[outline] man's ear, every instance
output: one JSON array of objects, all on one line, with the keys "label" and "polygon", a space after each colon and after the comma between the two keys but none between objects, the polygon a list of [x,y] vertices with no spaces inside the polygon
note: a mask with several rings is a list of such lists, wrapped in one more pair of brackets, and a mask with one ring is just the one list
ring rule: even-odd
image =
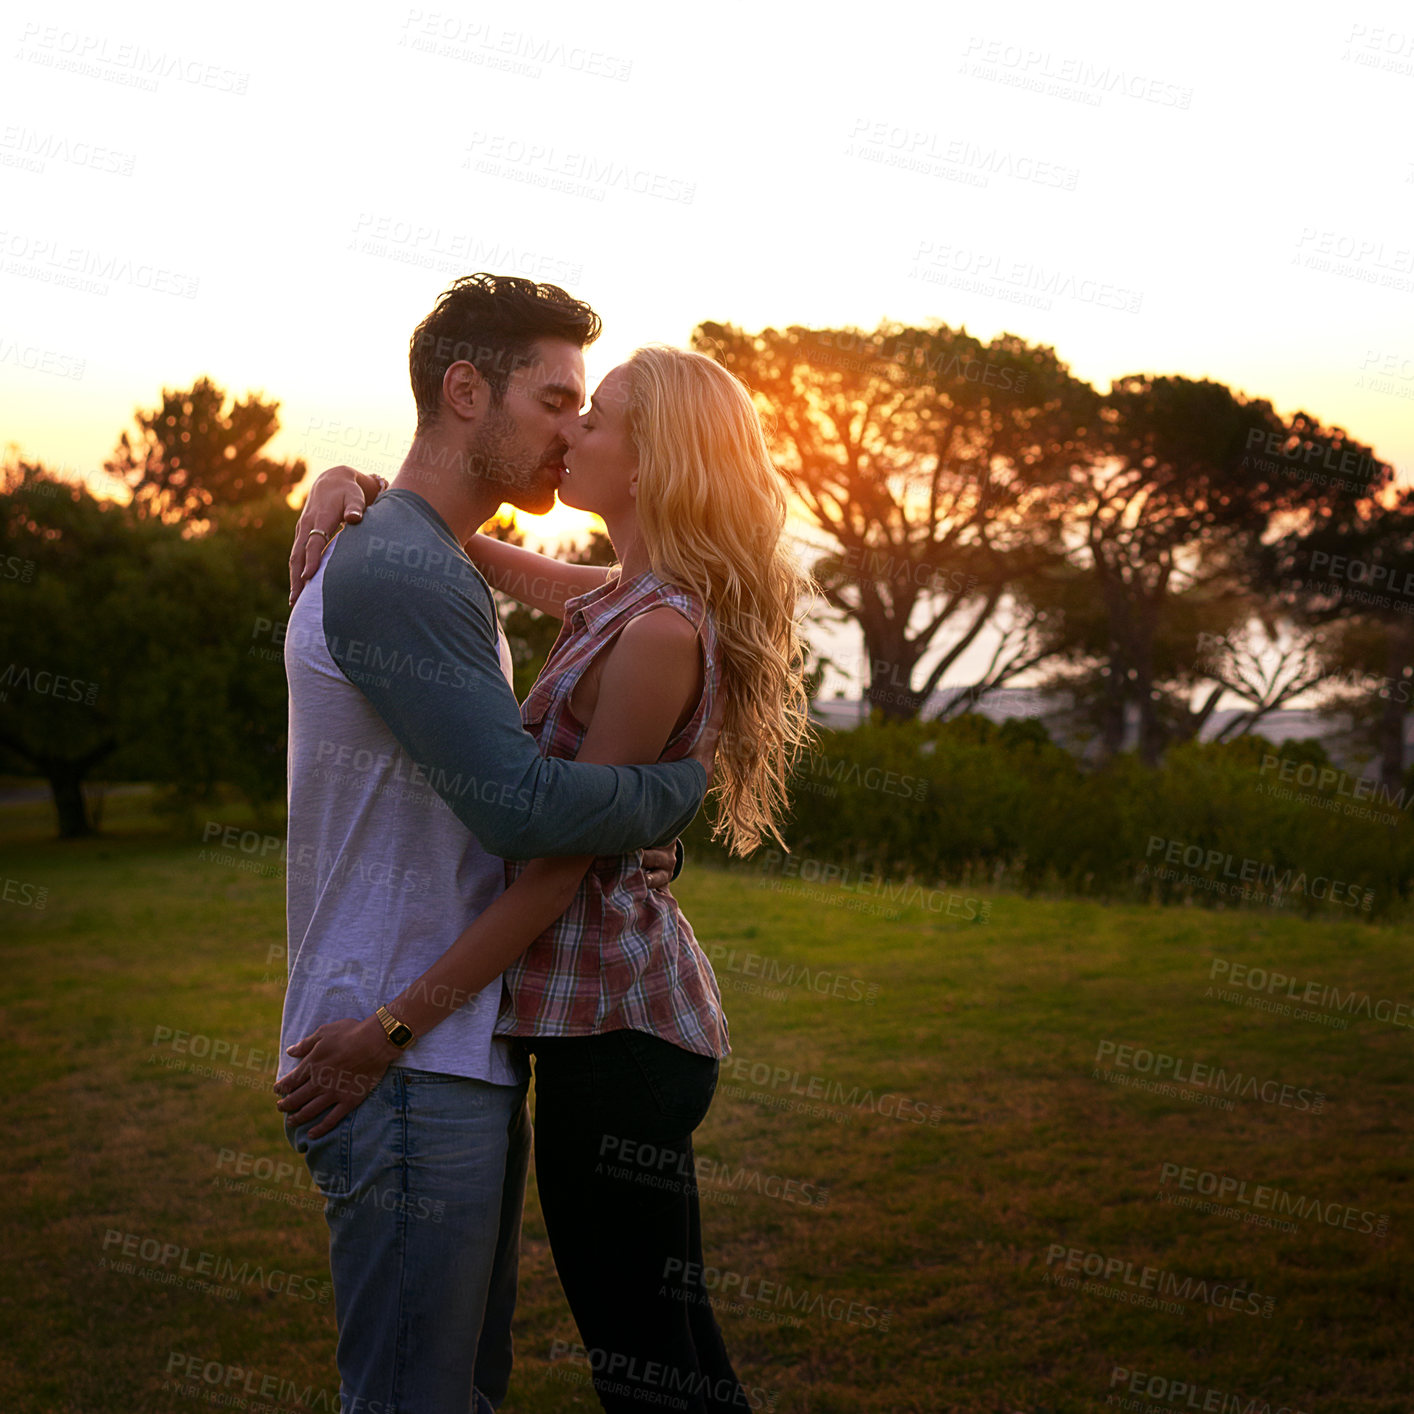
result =
[{"label": "man's ear", "polygon": [[453,416],[463,420],[474,420],[483,416],[490,399],[490,387],[472,363],[463,360],[452,363],[445,372],[442,383],[443,405]]}]

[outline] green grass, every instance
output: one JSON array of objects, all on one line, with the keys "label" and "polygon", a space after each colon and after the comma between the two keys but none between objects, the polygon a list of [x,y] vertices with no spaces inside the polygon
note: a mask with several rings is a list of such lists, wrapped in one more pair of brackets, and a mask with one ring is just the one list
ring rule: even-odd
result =
[{"label": "green grass", "polygon": [[[829,1189],[823,1208],[705,1183],[703,1209],[708,1262],[735,1278],[782,1283],[821,1300],[792,1327],[760,1302],[721,1315],[742,1378],[773,1393],[781,1411],[1022,1411],[1103,1409],[1116,1366],[1209,1390],[1316,1412],[1408,1410],[1410,1030],[1361,1017],[1341,1031],[1204,997],[1213,958],[1394,1000],[1414,999],[1407,935],[1395,929],[1198,909],[1161,910],[996,896],[985,924],[905,906],[896,918],[868,914],[850,894],[774,892],[757,877],[695,868],[676,886],[701,941],[717,954],[737,1060],[791,1075],[772,1091],[729,1073],[697,1141],[701,1157],[771,1180]],[[283,881],[218,863],[200,845],[169,838],[138,797],[111,798],[103,837],[68,845],[46,840],[47,806],[0,810],[0,877],[49,889],[44,910],[1,902],[9,1128],[4,1185],[10,1271],[0,1302],[8,1349],[0,1390],[7,1411],[195,1411],[204,1401],[165,1380],[174,1352],[324,1392],[334,1389],[332,1306],[245,1286],[237,1303],[103,1267],[105,1234],[118,1231],[324,1282],[328,1245],[317,1202],[291,1180],[226,1191],[221,1151],[290,1159],[258,1060],[248,1087],[152,1063],[159,1025],[270,1052],[277,1034],[283,977],[266,960],[283,945]],[[553,1342],[577,1338],[555,1278],[532,1185],[526,1219],[512,1413],[598,1407],[580,1368],[549,1361]],[[1102,1038],[1325,1093],[1323,1114],[1241,1098],[1230,1112],[1093,1078]],[[1189,1277],[1236,1282],[1276,1302],[1269,1320],[1190,1301],[1180,1316],[1045,1281],[1053,1243]],[[1290,1234],[1156,1201],[1165,1161],[1388,1217],[1385,1238],[1298,1218]],[[765,1093],[795,1104],[814,1079],[861,1101],[825,1106],[850,1121],[762,1103]],[[866,1108],[862,1093],[905,1095],[938,1124],[885,1117]],[[794,965],[844,977],[841,998],[760,971]],[[1203,1407],[1158,1397],[1155,1408]]]}]

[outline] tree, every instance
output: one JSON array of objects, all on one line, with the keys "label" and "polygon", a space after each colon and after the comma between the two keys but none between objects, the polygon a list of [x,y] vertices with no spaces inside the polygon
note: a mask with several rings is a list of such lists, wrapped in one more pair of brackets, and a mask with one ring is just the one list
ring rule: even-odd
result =
[{"label": "tree", "polygon": [[1348,690],[1331,683],[1326,704],[1351,712],[1358,734],[1373,747],[1380,764],[1380,784],[1391,792],[1402,788],[1406,769],[1405,726],[1414,696],[1414,493],[1408,489],[1380,500],[1368,500],[1353,517],[1328,518],[1313,527],[1303,527],[1270,545],[1266,567],[1289,610],[1310,625],[1323,626],[1331,644],[1331,657],[1338,671],[1379,685],[1372,693],[1365,684]]},{"label": "tree", "polygon": [[[876,330],[791,328],[749,334],[734,326],[705,322],[694,331],[693,347],[715,358],[751,388],[766,422],[773,455],[811,521],[830,541],[812,570],[829,606],[861,626],[870,665],[869,702],[889,718],[915,717],[945,675],[997,615],[1018,577],[1037,563],[1057,499],[1095,424],[1098,396],[1059,362],[1052,350],[1003,333],[986,344],[941,322],[915,328],[885,321]],[[1013,602],[980,695],[1040,661],[1051,651],[1051,625],[1025,605]],[[950,631],[939,658],[920,679],[917,669],[946,629]]]},{"label": "tree", "polygon": [[125,430],[105,469],[129,486],[137,514],[170,522],[235,521],[253,505],[284,497],[304,478],[307,468],[303,460],[277,462],[263,455],[263,450],[279,429],[278,404],[253,393],[227,407],[227,394],[204,375],[188,390],[163,390],[160,408],[134,413],[139,432],[132,438]]},{"label": "tree", "polygon": [[1214,683],[1201,707],[1191,715],[1193,736],[1205,724],[1225,692],[1240,698],[1249,709],[1234,715],[1212,739],[1219,742],[1251,733],[1265,717],[1325,682],[1329,672],[1327,635],[1320,630],[1302,629],[1265,602],[1254,603],[1252,616],[1240,627],[1219,634],[1199,632],[1192,676]]},{"label": "tree", "polygon": [[0,753],[9,769],[33,772],[49,783],[61,838],[75,838],[95,831],[84,784],[123,744],[123,696],[138,667],[133,625],[122,598],[126,562],[140,555],[139,544],[146,538],[117,503],[99,501],[83,488],[54,478],[39,464],[14,459],[4,467],[0,484],[0,619],[4,620],[6,649],[0,660]]},{"label": "tree", "polygon": [[284,799],[286,779],[287,691],[283,660],[284,629],[288,619],[287,559],[297,515],[281,501],[248,506],[242,524],[198,536],[170,535],[155,543],[144,560],[129,565],[134,581],[127,595],[148,626],[141,645],[143,671],[128,693],[131,728],[122,760],[127,769],[166,786],[166,808],[190,820],[222,783],[235,786],[263,819],[269,806]]},{"label": "tree", "polygon": [[40,464],[16,461],[5,467],[0,485],[0,616],[6,624],[5,651],[0,656],[0,762],[8,769],[36,773],[50,784],[61,838],[76,838],[96,831],[85,784],[99,771],[162,783],[184,808],[209,795],[218,782],[234,783],[257,807],[284,794],[286,711],[283,669],[269,629],[285,616],[285,557],[296,514],[280,503],[249,504],[244,525],[200,537],[49,475]]},{"label": "tree", "polygon": [[[1192,687],[1196,665],[1190,648],[1176,669],[1173,646],[1194,643],[1196,633],[1227,635],[1249,619],[1265,561],[1264,539],[1274,527],[1323,525],[1339,518],[1386,476],[1367,448],[1302,412],[1283,422],[1266,401],[1245,399],[1222,384],[1173,376],[1132,375],[1115,381],[1100,412],[1102,433],[1092,457],[1080,465],[1059,541],[1089,584],[1099,618],[1081,633],[1071,624],[1068,657],[1093,669],[1093,701],[1106,756],[1122,748],[1130,715],[1136,718],[1140,759],[1153,766],[1169,741],[1186,734],[1188,709],[1175,703],[1175,690]],[[1352,474],[1338,479],[1311,468],[1336,465]]]},{"label": "tree", "polygon": [[[1042,692],[1069,704],[1053,713],[1067,737],[1092,738],[1091,754],[1102,761],[1114,757],[1137,731],[1138,717],[1127,666],[1117,652],[1110,607],[1096,589],[1083,555],[1074,551],[1069,559],[1062,554],[1042,571],[1028,575],[1018,588],[1018,595],[1043,611],[1054,628],[1057,648],[1037,686]],[[1188,705],[1202,680],[1202,659],[1194,654],[1194,642],[1211,641],[1236,633],[1245,610],[1244,602],[1221,585],[1194,587],[1168,598],[1148,644],[1156,688],[1151,710],[1155,723],[1172,738],[1183,739],[1197,734],[1217,703],[1213,695],[1195,711]]]}]

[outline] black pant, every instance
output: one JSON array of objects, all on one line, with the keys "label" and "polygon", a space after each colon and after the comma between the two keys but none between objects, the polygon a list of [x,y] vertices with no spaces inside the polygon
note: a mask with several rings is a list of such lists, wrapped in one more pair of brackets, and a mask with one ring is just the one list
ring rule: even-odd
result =
[{"label": "black pant", "polygon": [[589,1357],[600,1402],[608,1411],[685,1410],[706,1414],[749,1407],[727,1354],[704,1284],[700,1218],[691,1135],[706,1114],[717,1083],[718,1063],[643,1032],[620,1030],[596,1036],[527,1038],[526,1047],[535,1057],[535,1156],[538,1190],[557,1271]]}]

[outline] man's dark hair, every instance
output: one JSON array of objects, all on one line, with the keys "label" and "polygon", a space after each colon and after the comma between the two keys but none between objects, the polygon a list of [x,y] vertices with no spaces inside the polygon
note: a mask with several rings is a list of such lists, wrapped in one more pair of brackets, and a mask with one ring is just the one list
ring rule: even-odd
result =
[{"label": "man's dark hair", "polygon": [[556,286],[518,277],[481,272],[458,279],[442,293],[433,309],[418,326],[410,340],[409,362],[412,387],[416,403],[418,432],[433,424],[438,414],[444,375],[453,362],[470,361],[490,387],[494,406],[503,400],[511,373],[529,362],[531,345],[540,338],[561,338],[583,348],[598,338],[603,325],[591,307]]}]

